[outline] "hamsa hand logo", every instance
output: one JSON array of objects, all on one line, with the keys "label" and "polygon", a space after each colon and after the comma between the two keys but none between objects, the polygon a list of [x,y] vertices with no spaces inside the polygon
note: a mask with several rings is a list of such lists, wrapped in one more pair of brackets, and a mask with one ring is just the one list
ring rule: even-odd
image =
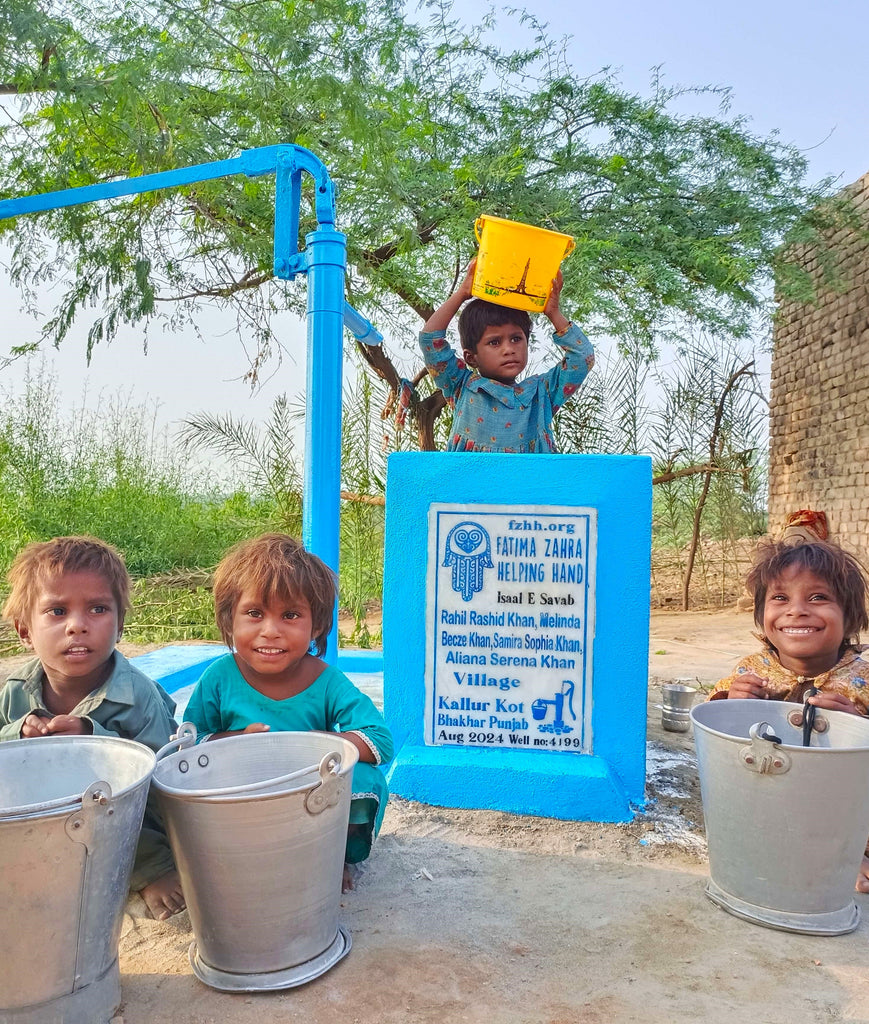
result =
[{"label": "hamsa hand logo", "polygon": [[484,581],[484,569],[493,567],[490,539],[485,529],[477,523],[465,521],[452,528],[446,539],[443,566],[452,568],[452,587],[454,591],[461,594],[464,601],[470,601],[473,595],[482,589]]}]

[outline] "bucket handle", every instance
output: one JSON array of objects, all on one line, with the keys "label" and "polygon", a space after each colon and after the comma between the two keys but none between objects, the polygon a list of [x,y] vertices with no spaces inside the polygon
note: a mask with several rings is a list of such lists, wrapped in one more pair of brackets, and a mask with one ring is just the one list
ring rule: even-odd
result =
[{"label": "bucket handle", "polygon": [[176,747],[179,751],[195,744],[197,740],[197,732],[196,728],[192,723],[184,722],[178,729],[177,733],[172,736],[169,742],[158,749],[156,753],[156,758],[158,762],[176,750]]},{"label": "bucket handle", "polygon": [[339,751],[333,751],[323,756],[318,767],[320,778],[320,784],[310,791],[305,800],[306,810],[313,815],[319,814],[328,808],[336,805],[341,798],[342,790],[339,781],[339,775],[342,764],[342,758]]},{"label": "bucket handle", "polygon": [[43,802],[24,805],[7,809],[0,810],[0,820],[10,820],[40,816],[61,809],[70,810],[82,800],[82,794],[74,794]]},{"label": "bucket handle", "polygon": [[185,795],[189,796],[194,795],[206,798],[210,797],[217,799],[226,795],[232,795],[243,794],[281,785],[314,772],[318,769],[318,764],[314,764],[281,776],[246,784],[242,784],[231,787],[223,787],[218,790],[204,790],[196,791],[184,790]]},{"label": "bucket handle", "polygon": [[772,727],[766,721],[751,725],[749,732],[750,744],[742,747],[739,752],[739,758],[745,768],[753,773],[778,775],[788,772],[791,766],[791,758],[781,748],[781,739],[773,733]]}]

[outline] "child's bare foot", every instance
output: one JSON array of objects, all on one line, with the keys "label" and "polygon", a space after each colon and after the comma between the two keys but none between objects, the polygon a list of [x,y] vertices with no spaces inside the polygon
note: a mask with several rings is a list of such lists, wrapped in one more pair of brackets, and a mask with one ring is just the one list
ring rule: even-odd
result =
[{"label": "child's bare foot", "polygon": [[861,864],[855,887],[856,891],[863,893],[869,893],[869,856],[864,855]]},{"label": "child's bare foot", "polygon": [[354,882],[358,872],[356,865],[350,864],[345,862],[343,871],[342,884],[342,892],[345,893],[354,890]]},{"label": "child's bare foot", "polygon": [[186,908],[186,904],[181,887],[179,874],[176,870],[172,870],[139,891],[149,911],[156,920],[165,920]]}]

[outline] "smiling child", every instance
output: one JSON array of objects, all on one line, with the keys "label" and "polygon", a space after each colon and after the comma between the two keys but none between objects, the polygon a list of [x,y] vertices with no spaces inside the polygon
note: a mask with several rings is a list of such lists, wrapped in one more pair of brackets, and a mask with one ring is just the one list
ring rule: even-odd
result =
[{"label": "smiling child", "polygon": [[358,749],[360,759],[353,771],[351,810],[345,857],[344,889],[352,888],[352,866],[367,858],[383,817],[388,794],[384,776],[377,766],[391,759],[394,746],[388,728],[373,702],[342,673],[321,660],[332,625],[336,598],[336,577],[317,556],[306,551],[296,539],[282,534],[266,534],[232,547],[216,568],[213,585],[217,624],[231,652],[207,668],[188,702],[185,719],[195,725],[203,741],[270,730],[338,732]]},{"label": "smiling child", "polygon": [[[810,686],[820,691],[807,700],[816,707],[863,716],[869,715],[869,649],[859,644],[859,633],[869,628],[866,605],[867,588],[864,570],[853,556],[835,545],[819,541],[808,543],[775,542],[762,547],[746,580],[746,587],[753,596],[755,624],[761,629],[765,651],[742,658],[732,674],[718,682],[709,699],[752,699],[803,702]],[[869,892],[869,857],[864,856],[856,886],[859,892]]]}]

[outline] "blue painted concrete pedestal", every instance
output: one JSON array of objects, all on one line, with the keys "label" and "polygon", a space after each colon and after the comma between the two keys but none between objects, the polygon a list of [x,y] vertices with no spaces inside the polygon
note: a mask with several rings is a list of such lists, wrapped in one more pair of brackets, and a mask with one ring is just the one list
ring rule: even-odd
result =
[{"label": "blue painted concrete pedestal", "polygon": [[[397,755],[386,776],[393,794],[435,805],[498,810],[571,820],[628,821],[644,798],[651,530],[651,466],[649,458],[634,456],[541,456],[464,453],[396,453],[388,460],[383,627],[384,643],[384,712],[395,737]],[[592,509],[596,517],[596,572],[589,742],[584,753],[432,743],[426,731],[426,674],[427,652],[426,608],[433,599],[427,584],[430,508],[452,504],[473,520],[476,507],[516,505],[516,515],[533,518],[535,508]]]},{"label": "blue painted concrete pedestal", "polygon": [[417,746],[404,744],[386,776],[391,792],[409,799],[440,806],[489,809],[568,820],[618,822],[630,820],[633,816],[623,784],[599,756],[499,749]]}]

